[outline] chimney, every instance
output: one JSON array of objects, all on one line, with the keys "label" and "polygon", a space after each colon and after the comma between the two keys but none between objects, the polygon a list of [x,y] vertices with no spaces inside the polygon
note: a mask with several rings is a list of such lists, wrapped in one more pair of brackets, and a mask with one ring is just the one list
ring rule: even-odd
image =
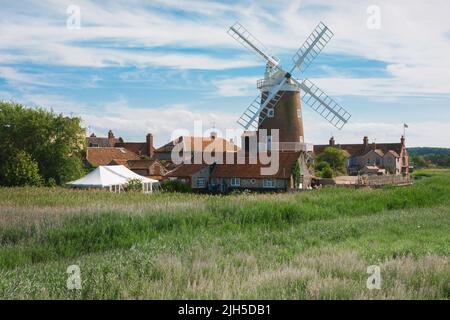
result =
[{"label": "chimney", "polygon": [[329,141],[329,146],[334,147],[335,145],[335,140],[333,136],[332,136]]},{"label": "chimney", "polygon": [[109,130],[108,135],[108,140],[110,147],[114,147],[116,140],[115,142],[115,137],[112,131],[113,130]]},{"label": "chimney", "polygon": [[405,139],[403,135],[401,137],[401,143],[404,148],[405,145]]},{"label": "chimney", "polygon": [[149,132],[146,136],[146,141],[147,155],[151,158],[153,158],[153,135],[150,133]]},{"label": "chimney", "polygon": [[369,140],[367,136],[364,136],[363,140],[363,144],[365,148],[367,148],[369,143]]}]

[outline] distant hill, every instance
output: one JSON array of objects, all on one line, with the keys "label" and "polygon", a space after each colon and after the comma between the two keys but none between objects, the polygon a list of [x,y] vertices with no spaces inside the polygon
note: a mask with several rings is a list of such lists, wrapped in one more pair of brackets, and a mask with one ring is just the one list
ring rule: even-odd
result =
[{"label": "distant hill", "polygon": [[426,147],[416,147],[412,148],[407,148],[407,150],[410,156],[414,156],[431,155],[450,155],[450,148],[446,148]]}]

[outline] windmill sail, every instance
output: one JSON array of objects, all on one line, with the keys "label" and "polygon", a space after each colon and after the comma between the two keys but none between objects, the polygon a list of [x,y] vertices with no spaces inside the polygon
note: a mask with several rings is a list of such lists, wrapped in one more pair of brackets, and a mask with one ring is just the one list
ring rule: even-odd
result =
[{"label": "windmill sail", "polygon": [[267,50],[261,42],[257,39],[243,26],[238,22],[237,22],[228,30],[228,34],[250,51],[255,52],[267,62],[275,68],[279,63],[278,59],[267,53]]},{"label": "windmill sail", "polygon": [[293,59],[294,65],[303,73],[322,50],[331,39],[334,35],[332,31],[324,24],[321,21],[294,56]]},{"label": "windmill sail", "polygon": [[334,126],[340,130],[347,123],[351,116],[347,111],[315,85],[309,80],[305,79],[304,81],[298,84],[303,91],[302,101],[308,105]]}]

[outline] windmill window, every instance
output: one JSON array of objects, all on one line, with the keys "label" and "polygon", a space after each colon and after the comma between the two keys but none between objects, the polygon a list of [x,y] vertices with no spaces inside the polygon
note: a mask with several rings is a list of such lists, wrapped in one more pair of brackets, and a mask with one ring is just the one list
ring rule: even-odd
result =
[{"label": "windmill window", "polygon": [[274,109],[268,109],[267,116],[269,118],[273,118],[274,116]]}]

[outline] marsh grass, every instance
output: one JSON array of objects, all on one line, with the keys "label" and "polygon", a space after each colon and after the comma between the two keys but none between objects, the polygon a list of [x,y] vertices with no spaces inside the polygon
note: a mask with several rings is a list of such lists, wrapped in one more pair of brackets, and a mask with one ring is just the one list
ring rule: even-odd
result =
[{"label": "marsh grass", "polygon": [[[363,189],[357,190],[329,188],[307,193],[218,196],[167,193],[150,195],[78,191],[56,188],[30,188],[0,189],[0,298],[124,299],[197,298],[349,299],[353,298],[448,299],[450,292],[449,254],[450,250],[450,173],[441,171],[428,173],[409,188],[390,187],[376,190]],[[84,289],[74,292],[66,289],[66,267],[72,264],[80,264]],[[382,268],[383,284],[382,290],[369,291],[365,286],[367,265],[377,264]]]}]

